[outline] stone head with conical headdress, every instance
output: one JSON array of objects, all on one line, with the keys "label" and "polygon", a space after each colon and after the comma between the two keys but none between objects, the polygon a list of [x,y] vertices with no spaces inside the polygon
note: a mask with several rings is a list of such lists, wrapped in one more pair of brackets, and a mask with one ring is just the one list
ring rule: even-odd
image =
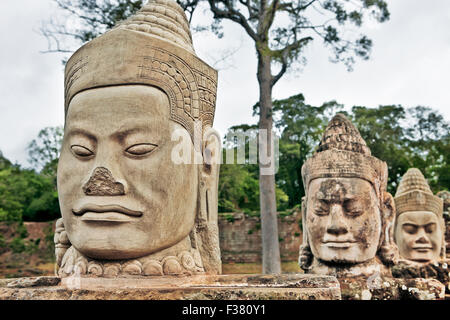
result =
[{"label": "stone head with conical headdress", "polygon": [[301,267],[308,272],[341,275],[367,275],[377,272],[388,272],[387,266],[396,260],[398,253],[393,238],[393,225],[395,217],[395,210],[392,196],[386,192],[388,175],[388,169],[386,163],[374,157],[356,127],[343,114],[337,114],[328,124],[318,148],[314,155],[308,159],[302,168],[302,174],[306,195],[303,202],[303,231],[304,237],[300,252],[299,262]]},{"label": "stone head with conical headdress", "polygon": [[[57,259],[61,276],[76,272],[112,276],[122,274],[155,275],[189,273],[220,273],[221,269],[217,222],[218,161],[212,161],[219,152],[218,134],[212,128],[215,110],[217,83],[217,72],[197,57],[193,47],[189,24],[181,7],[174,0],[150,0],[138,12],[109,31],[81,47],[68,61],[65,71],[65,131],[58,171],[58,187],[62,216],[56,231]],[[206,154],[209,161],[203,161]]]},{"label": "stone head with conical headdress", "polygon": [[433,194],[426,179],[420,170],[415,168],[410,168],[404,175],[400,183],[395,196],[395,201],[397,212],[397,218],[395,232],[395,240],[398,246],[400,254],[405,259],[421,263],[427,263],[445,259],[445,223],[443,217],[443,200]]}]

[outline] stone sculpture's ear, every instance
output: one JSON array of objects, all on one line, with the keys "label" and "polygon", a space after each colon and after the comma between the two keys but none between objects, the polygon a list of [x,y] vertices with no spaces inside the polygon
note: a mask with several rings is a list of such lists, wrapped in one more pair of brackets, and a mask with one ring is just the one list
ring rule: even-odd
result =
[{"label": "stone sculpture's ear", "polygon": [[383,200],[381,206],[382,230],[382,234],[380,240],[381,243],[379,251],[379,255],[381,259],[385,264],[389,265],[397,263],[399,258],[399,253],[398,248],[395,242],[394,237],[396,215],[396,211],[394,199],[392,195],[387,192],[383,192]]},{"label": "stone sculpture's ear", "polygon": [[440,255],[441,260],[446,260],[446,223],[444,218],[440,218],[439,220],[440,226],[441,224],[442,235],[442,239]]},{"label": "stone sculpture's ear", "polygon": [[218,194],[218,184],[221,158],[222,152],[220,136],[218,132],[212,128],[208,128],[204,135],[202,148],[203,162],[199,169],[200,179],[199,181],[201,185],[200,187],[203,191],[200,196],[204,198],[201,204],[202,206],[202,211],[207,215],[202,217],[207,221],[213,222],[217,222]]},{"label": "stone sculpture's ear", "polygon": [[222,154],[221,139],[219,134],[216,130],[212,128],[208,128],[205,133],[203,139],[203,144],[202,148],[203,156],[203,167],[202,169],[206,177],[206,174],[211,181],[213,178],[217,185],[218,185],[219,172]]},{"label": "stone sculpture's ear", "polygon": [[313,256],[309,243],[307,232],[306,223],[307,201],[307,197],[306,196],[302,198],[302,205],[301,209],[302,213],[302,225],[303,239],[302,244],[299,249],[299,257],[298,261],[300,268],[304,270],[305,271],[309,270],[313,261]]},{"label": "stone sculpture's ear", "polygon": [[196,230],[195,234],[198,248],[202,257],[202,261],[206,272],[212,274],[221,274],[221,262],[218,229],[218,185],[221,156],[222,152],[220,136],[216,130],[208,128],[204,135],[202,147],[203,157],[203,162],[199,167],[199,185],[198,212],[196,220]]}]

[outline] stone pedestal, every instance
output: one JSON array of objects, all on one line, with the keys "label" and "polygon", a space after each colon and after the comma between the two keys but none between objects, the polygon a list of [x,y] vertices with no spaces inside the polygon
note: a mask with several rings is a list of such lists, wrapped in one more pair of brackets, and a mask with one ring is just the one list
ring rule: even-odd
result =
[{"label": "stone pedestal", "polygon": [[434,279],[419,278],[409,279],[378,277],[365,278],[361,277],[337,279],[331,276],[308,275],[302,274],[286,274],[284,275],[229,275],[180,277],[172,276],[140,278],[136,277],[106,278],[87,278],[71,277],[62,279],[55,277],[22,278],[14,279],[0,279],[0,300],[342,300],[434,300],[449,299],[445,295],[445,285]]},{"label": "stone pedestal", "polygon": [[441,283],[445,285],[446,294],[450,293],[450,273],[449,266],[448,262],[438,262],[426,264],[413,264],[407,261],[403,261],[392,267],[392,272],[393,276],[397,278],[408,279],[423,278],[430,279],[436,279]]},{"label": "stone pedestal", "polygon": [[361,277],[355,278],[340,278],[339,281],[341,289],[342,300],[441,300],[445,299],[445,285],[435,279],[415,278],[409,279],[376,277],[365,278]]},{"label": "stone pedestal", "polygon": [[335,277],[327,276],[296,274],[287,274],[285,275],[229,275],[178,277],[174,276],[139,278],[127,277],[111,279],[105,278],[88,278],[72,277],[60,279],[55,277],[24,278],[0,281],[0,300],[341,300],[339,283]]}]

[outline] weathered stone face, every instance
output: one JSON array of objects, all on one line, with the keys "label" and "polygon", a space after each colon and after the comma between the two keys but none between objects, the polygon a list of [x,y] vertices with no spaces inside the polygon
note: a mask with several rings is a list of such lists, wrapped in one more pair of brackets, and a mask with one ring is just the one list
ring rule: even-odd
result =
[{"label": "weathered stone face", "polygon": [[395,230],[395,240],[399,248],[400,255],[405,259],[415,262],[422,263],[436,262],[445,259],[445,222],[443,218],[443,200],[433,194],[429,186],[427,181],[421,171],[415,168],[411,168],[404,175],[400,183],[395,197],[395,201],[397,212],[397,218]]},{"label": "weathered stone face", "polygon": [[[169,120],[168,97],[161,90],[148,86],[133,86],[110,87],[88,90],[77,95],[72,101],[67,115],[64,139],[58,171],[58,184],[62,213],[67,233],[72,245],[85,256],[103,259],[126,259],[140,257],[174,245],[189,235],[193,228],[196,210],[198,179],[197,166],[190,164],[175,164],[171,159],[171,152],[180,141],[171,141],[171,134],[175,129],[184,130],[179,124]],[[183,139],[189,146],[193,153],[193,146],[190,139]]]},{"label": "weathered stone face", "polygon": [[340,263],[360,263],[374,258],[378,248],[382,226],[378,199],[372,185],[365,180],[354,178],[321,178],[311,181],[309,188],[309,195],[306,216],[306,229],[312,252],[315,258],[325,261]]},{"label": "weathered stone face", "polygon": [[58,274],[65,277],[74,274],[114,277],[122,275],[142,275],[146,276],[207,273],[216,274],[221,272],[217,217],[217,196],[219,171],[220,137],[212,127],[214,116],[217,85],[217,72],[197,57],[193,48],[189,24],[182,8],[174,0],[149,0],[137,13],[105,33],[82,46],[67,62],[65,72],[65,132],[58,170],[58,188],[63,219],[57,221],[54,240]]},{"label": "weathered stone face", "polygon": [[425,263],[439,260],[441,251],[443,232],[437,217],[434,213],[425,211],[412,211],[402,213],[399,217],[396,225],[395,236],[397,244],[399,249],[400,255],[406,259],[418,262]]},{"label": "weathered stone face", "polygon": [[329,122],[316,153],[305,162],[301,170],[306,194],[302,206],[304,237],[299,252],[299,264],[302,269],[310,273],[335,275],[341,277],[370,276],[377,273],[386,275],[390,274],[389,266],[398,260],[398,250],[394,242],[393,234],[395,215],[394,199],[387,191],[388,169],[386,163],[374,157],[356,127],[343,114],[338,114]]}]

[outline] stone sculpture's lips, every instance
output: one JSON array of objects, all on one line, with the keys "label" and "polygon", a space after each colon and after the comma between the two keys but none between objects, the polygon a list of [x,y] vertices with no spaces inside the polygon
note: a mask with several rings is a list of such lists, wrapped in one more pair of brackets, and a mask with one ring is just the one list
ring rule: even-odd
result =
[{"label": "stone sculpture's lips", "polygon": [[425,251],[432,250],[432,247],[430,246],[415,246],[411,249],[419,251]]},{"label": "stone sculpture's lips", "polygon": [[329,248],[344,249],[349,247],[356,243],[356,241],[352,240],[325,240],[321,242]]},{"label": "stone sculpture's lips", "polygon": [[140,211],[135,211],[119,205],[105,205],[87,204],[78,209],[73,209],[72,211],[75,215],[80,216],[81,216],[88,212],[99,213],[97,214],[108,213],[112,213],[110,212],[118,213],[133,217],[139,217],[143,215],[144,214]]}]

